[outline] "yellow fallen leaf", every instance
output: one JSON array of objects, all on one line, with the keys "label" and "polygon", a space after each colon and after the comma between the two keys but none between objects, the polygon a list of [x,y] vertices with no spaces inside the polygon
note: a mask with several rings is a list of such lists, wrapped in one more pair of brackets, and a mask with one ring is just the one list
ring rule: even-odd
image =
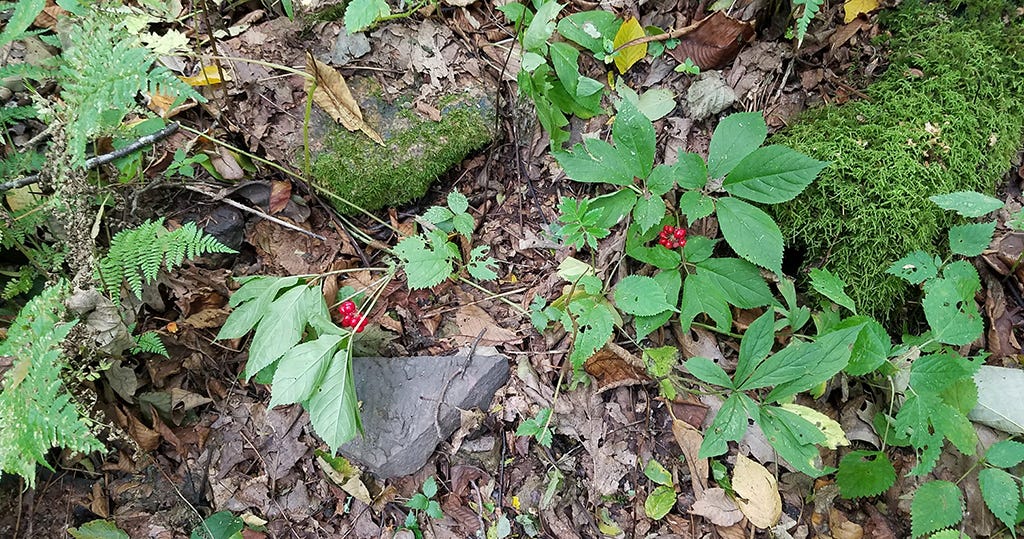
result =
[{"label": "yellow fallen leaf", "polygon": [[202,68],[197,74],[187,77],[179,77],[184,82],[194,87],[212,85],[233,80],[225,66],[207,65]]},{"label": "yellow fallen leaf", "polygon": [[[378,144],[384,146],[384,140],[364,122],[360,108],[351,93],[342,75],[335,69],[313,57],[311,53],[307,52],[307,63],[306,70],[315,80],[315,88],[313,94],[313,101],[326,111],[334,119],[350,131],[361,131]],[[307,80],[307,86],[314,84],[313,80]]]},{"label": "yellow fallen leaf", "polygon": [[878,0],[847,0],[844,4],[844,23],[849,23],[859,16],[861,14],[866,14],[879,8],[879,4]]},{"label": "yellow fallen leaf", "polygon": [[810,422],[824,434],[826,438],[822,445],[830,449],[834,450],[840,445],[845,446],[850,445],[840,424],[826,415],[811,408],[795,404],[783,404],[779,406],[793,413]]},{"label": "yellow fallen leaf", "polygon": [[[633,65],[645,57],[647,53],[647,43],[630,46],[620,50],[613,60],[620,73],[624,73],[630,69]],[[622,24],[613,41],[614,48],[617,48],[633,40],[645,37],[645,32],[639,21],[635,18],[631,17]]]},{"label": "yellow fallen leaf", "polygon": [[769,528],[777,523],[782,513],[782,505],[777,482],[774,476],[762,465],[742,455],[738,454],[732,482],[733,488],[739,498],[735,500],[740,510],[750,521],[755,526],[762,529]]}]

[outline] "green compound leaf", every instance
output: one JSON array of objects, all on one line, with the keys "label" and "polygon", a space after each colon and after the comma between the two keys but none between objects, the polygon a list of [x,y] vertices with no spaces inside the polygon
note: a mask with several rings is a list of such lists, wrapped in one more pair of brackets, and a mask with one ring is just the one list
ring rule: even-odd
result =
[{"label": "green compound leaf", "polygon": [[774,145],[758,148],[740,161],[725,178],[723,185],[725,191],[735,196],[756,202],[768,204],[776,204],[791,200],[801,193],[829,163],[816,160],[787,147]]},{"label": "green compound leaf", "polygon": [[709,427],[704,434],[704,439],[698,453],[698,458],[708,458],[727,453],[729,441],[738,441],[746,433],[748,426],[748,411],[753,410],[756,414],[757,407],[750,398],[741,393],[732,393],[725,401]]},{"label": "green compound leaf", "polygon": [[687,360],[684,365],[687,371],[698,379],[707,383],[728,388],[733,388],[733,382],[723,368],[709,359],[701,357],[694,357]]},{"label": "green compound leaf", "polygon": [[308,323],[317,313],[322,314],[326,308],[318,288],[301,285],[289,289],[269,305],[264,316],[260,320],[249,348],[250,352],[243,375],[245,380],[249,380],[255,374],[275,362],[299,342]]},{"label": "green compound leaf", "polygon": [[1000,468],[1010,468],[1024,462],[1024,443],[1011,440],[1005,440],[993,444],[987,451],[985,457],[986,462],[991,465]]},{"label": "green compound leaf", "polygon": [[985,468],[979,471],[978,478],[981,493],[987,507],[1002,523],[1008,527],[1014,535],[1018,505],[1021,503],[1020,492],[1014,477],[1004,470],[996,468]]},{"label": "green compound leaf", "polygon": [[651,459],[646,466],[644,470],[645,476],[652,481],[660,485],[672,486],[672,475],[667,469],[656,460]]},{"label": "green compound leaf", "polygon": [[645,316],[651,316],[674,308],[667,302],[664,289],[653,278],[639,275],[630,275],[621,280],[616,287],[614,294],[615,303],[619,310],[627,314]]},{"label": "green compound leaf", "polygon": [[633,185],[634,176],[625,158],[616,147],[604,141],[597,139],[586,139],[583,144],[576,144],[571,152],[555,152],[555,158],[570,179],[578,182],[597,183],[607,183],[620,186]]},{"label": "green compound leaf", "polygon": [[646,181],[647,188],[653,195],[661,196],[667,193],[674,187],[675,183],[676,168],[672,166],[662,165],[657,165],[652,171]]},{"label": "green compound leaf", "polygon": [[679,151],[676,167],[678,174],[676,182],[679,186],[686,189],[697,190],[701,189],[707,184],[708,178],[708,169],[703,159],[700,155],[690,152]]},{"label": "green compound leaf", "polygon": [[814,387],[833,376],[845,367],[850,357],[852,346],[858,335],[862,326],[857,326],[837,330],[820,337],[816,342],[810,343],[797,341],[792,343],[760,364],[746,381],[736,388],[744,391],[771,386],[777,386],[763,401],[768,402],[786,397]]},{"label": "green compound leaf", "polygon": [[454,215],[450,209],[440,206],[432,206],[423,213],[422,218],[426,221],[436,225],[452,219]]},{"label": "green compound leaf", "polygon": [[439,502],[435,500],[430,500],[427,505],[426,511],[425,511],[428,516],[434,519],[443,519],[444,515],[443,511],[440,506]]},{"label": "green compound leaf", "polygon": [[774,343],[774,325],[775,311],[770,308],[750,325],[741,340],[737,364],[734,374],[735,382],[742,385],[759,364],[768,356]]},{"label": "green compound leaf", "polygon": [[963,500],[961,492],[955,484],[947,481],[935,480],[922,484],[915,493],[911,504],[912,538],[916,538],[935,531],[953,526],[960,522],[964,516],[962,508]]},{"label": "green compound leaf", "polygon": [[645,513],[650,519],[659,520],[669,513],[676,501],[676,495],[673,486],[661,485],[653,490],[645,501],[644,506]]},{"label": "green compound leaf", "polygon": [[722,119],[714,131],[709,149],[708,170],[710,177],[717,178],[724,176],[733,170],[736,165],[763,144],[767,135],[767,126],[760,112],[744,112],[730,115]]},{"label": "green compound leaf", "polygon": [[735,258],[710,258],[697,264],[698,271],[714,283],[721,294],[729,303],[742,309],[761,307],[772,304],[777,304],[764,278],[756,267],[747,261]]},{"label": "green compound leaf", "polygon": [[999,200],[977,192],[955,192],[942,195],[936,195],[929,197],[929,200],[946,210],[953,210],[965,217],[972,218],[980,217],[1003,207],[1004,203]]},{"label": "green compound leaf", "polygon": [[353,438],[362,430],[352,371],[351,361],[347,350],[340,350],[335,354],[327,368],[320,385],[305,404],[314,430],[330,448],[332,454],[336,454],[339,447]]},{"label": "green compound leaf", "polygon": [[704,236],[688,236],[686,244],[683,249],[683,254],[686,261],[692,264],[697,264],[706,260],[712,256],[716,242]]},{"label": "green compound leaf", "polygon": [[717,214],[722,234],[726,241],[740,257],[780,275],[782,274],[781,268],[783,248],[783,239],[779,227],[769,215],[755,206],[731,197],[717,199]]},{"label": "green compound leaf", "polygon": [[691,190],[684,193],[679,197],[678,202],[679,211],[684,214],[691,223],[697,220],[711,215],[715,210],[714,200],[698,190]]},{"label": "green compound leaf", "polygon": [[554,30],[556,25],[553,20],[564,6],[554,1],[546,1],[540,6],[526,30],[523,36],[522,43],[525,50],[546,54],[547,49],[547,42]]},{"label": "green compound leaf", "polygon": [[475,279],[483,281],[494,280],[498,277],[496,270],[497,266],[497,262],[494,258],[486,256],[490,249],[489,245],[480,245],[472,250],[470,254],[470,261],[466,267],[471,276]]},{"label": "green compound leaf", "polygon": [[896,473],[892,464],[884,452],[880,451],[871,451],[859,450],[851,452],[842,458],[839,464],[836,480],[842,496],[849,499],[874,496],[886,491],[893,485],[896,479]]},{"label": "green compound leaf", "polygon": [[[97,519],[88,522],[77,528],[72,528],[68,529],[68,533],[75,539],[129,539],[130,536],[118,527],[113,521]],[[193,531],[193,538],[197,534]],[[216,515],[212,515],[211,518]]]},{"label": "green compound leaf", "polygon": [[395,255],[399,257],[406,272],[408,285],[413,290],[431,287],[441,283],[453,273],[453,257],[452,248],[454,244],[449,243],[443,231],[434,231],[440,234],[431,234],[430,238],[432,243],[429,248],[422,235],[408,237],[397,244],[394,249]]},{"label": "green compound leaf", "polygon": [[936,277],[925,284],[925,296],[922,301],[926,319],[933,332],[933,338],[942,343],[958,346],[969,344],[983,334],[983,322],[972,294],[967,296],[958,288],[956,280]]},{"label": "green compound leaf", "polygon": [[447,197],[447,202],[448,206],[454,214],[464,213],[467,212],[469,205],[467,197],[459,191],[451,191]]},{"label": "green compound leaf", "polygon": [[942,264],[941,259],[932,256],[922,251],[914,251],[892,264],[885,272],[902,278],[915,285],[923,282],[934,277],[938,274],[938,269]]},{"label": "green compound leaf", "polygon": [[651,172],[653,167],[655,152],[656,138],[652,122],[632,104],[625,100],[621,100],[617,105],[618,109],[612,129],[613,137],[617,148],[620,152],[631,176],[645,179]]},{"label": "green compound leaf", "polygon": [[633,217],[637,225],[643,233],[647,232],[661,221],[665,214],[666,208],[664,200],[659,195],[652,195],[648,197],[640,197],[635,204],[633,212]]},{"label": "green compound leaf", "polygon": [[934,463],[929,461],[933,454],[936,458],[943,445],[943,438],[948,438],[964,455],[972,455],[975,450],[974,446],[977,442],[977,434],[967,417],[959,410],[945,403],[936,395],[925,393],[910,395],[898,413],[894,424],[897,434],[908,434],[911,445],[927,454],[928,458],[922,455],[920,464],[912,472],[913,476],[929,472]]},{"label": "green compound leaf", "polygon": [[342,339],[340,335],[324,335],[315,340],[300,344],[287,352],[280,360],[274,375],[272,397],[268,407],[272,408],[279,405],[301,402],[309,398],[316,384],[320,379]]},{"label": "green compound leaf", "polygon": [[949,352],[924,355],[912,362],[909,382],[915,393],[928,393],[937,394],[942,392],[960,380],[966,378],[971,378],[976,368],[966,359],[955,353]]},{"label": "green compound leaf", "polygon": [[956,254],[971,257],[980,255],[990,244],[995,229],[996,221],[990,222],[958,225],[951,228],[949,232],[949,243],[951,251]]},{"label": "green compound leaf", "polygon": [[415,493],[406,503],[406,507],[416,510],[426,510],[429,499],[424,494],[420,493]]},{"label": "green compound leaf", "polygon": [[430,476],[423,483],[421,488],[421,492],[428,498],[432,498],[436,495],[438,487],[434,476]]},{"label": "green compound leaf", "polygon": [[845,324],[865,324],[854,344],[849,362],[844,371],[848,374],[855,376],[861,376],[874,371],[886,362],[891,345],[891,339],[881,324],[872,318],[856,316],[843,321],[839,327],[846,327]]},{"label": "green compound leaf", "polygon": [[552,408],[541,408],[535,417],[521,421],[515,433],[516,436],[533,436],[542,447],[550,447],[552,442],[551,416],[552,412]]},{"label": "green compound leaf", "polygon": [[854,302],[844,291],[846,284],[843,280],[836,276],[826,269],[820,269],[816,268],[810,270],[810,275],[812,287],[818,292],[837,304],[846,308],[854,314],[857,314],[856,308]]},{"label": "green compound leaf", "polygon": [[[569,303],[569,312],[576,317],[576,324],[578,331],[574,337],[573,350],[570,356],[570,360],[575,372],[581,372],[584,362],[607,343],[613,334],[616,314],[603,298],[587,297]],[[567,327],[573,327],[571,321]]]},{"label": "green compound leaf", "polygon": [[348,5],[345,11],[344,18],[344,23],[348,34],[352,34],[366,29],[376,22],[380,18],[391,14],[390,6],[383,0],[352,0]]},{"label": "green compound leaf", "polygon": [[[652,332],[661,327],[671,318],[674,312],[673,310],[666,310],[653,316],[635,316],[633,322],[637,335],[637,341],[641,340]],[[678,270],[667,270],[660,272],[653,277],[656,282],[661,286],[665,293],[666,301],[671,305],[677,304],[679,296],[680,289],[682,285],[680,274]]]}]

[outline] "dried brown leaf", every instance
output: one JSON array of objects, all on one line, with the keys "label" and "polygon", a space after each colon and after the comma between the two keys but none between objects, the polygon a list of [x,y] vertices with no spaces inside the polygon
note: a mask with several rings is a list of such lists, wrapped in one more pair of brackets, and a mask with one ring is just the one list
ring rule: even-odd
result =
[{"label": "dried brown leaf", "polygon": [[292,192],[292,185],[290,181],[271,181],[271,190],[269,200],[269,213],[276,214],[284,209],[288,205]]},{"label": "dried brown leaf", "polygon": [[672,429],[675,440],[682,450],[686,463],[689,468],[695,496],[701,498],[707,488],[707,481],[709,466],[707,458],[698,458],[699,450],[704,438],[699,431],[691,425],[682,420],[674,419],[672,425]]},{"label": "dried brown leaf", "polygon": [[765,467],[742,455],[738,455],[734,472],[732,484],[736,493],[739,497],[736,501],[738,507],[756,527],[764,529],[769,528],[777,523],[782,512],[782,505],[777,482],[774,476]]},{"label": "dried brown leaf", "polygon": [[710,488],[705,491],[703,497],[696,500],[690,511],[693,514],[705,517],[708,521],[717,526],[727,527],[740,522],[745,517],[735,503],[722,488]]},{"label": "dried brown leaf", "polygon": [[350,131],[361,131],[378,144],[384,145],[383,139],[371,128],[364,122],[361,111],[342,75],[335,69],[313,57],[311,53],[307,52],[307,61],[306,72],[313,76],[313,80],[307,80],[307,86],[314,84],[313,101],[322,108],[333,118]]},{"label": "dried brown leaf", "polygon": [[682,37],[678,46],[669,52],[678,62],[683,63],[688,58],[703,70],[721,68],[732,61],[746,42],[753,38],[755,32],[753,23],[733,19],[720,10],[699,22],[697,27]]}]

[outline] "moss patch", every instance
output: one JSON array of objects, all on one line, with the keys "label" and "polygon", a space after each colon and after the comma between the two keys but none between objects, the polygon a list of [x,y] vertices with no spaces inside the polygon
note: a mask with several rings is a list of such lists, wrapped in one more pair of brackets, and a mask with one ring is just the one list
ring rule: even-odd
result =
[{"label": "moss patch", "polygon": [[[384,137],[385,145],[380,146],[361,133],[352,133],[339,126],[325,136],[326,150],[318,155],[313,165],[313,175],[319,186],[357,206],[369,211],[405,203],[422,197],[436,178],[464,159],[469,153],[490,143],[493,138],[493,107],[485,100],[466,93],[445,97],[440,122],[420,118],[406,107],[384,105],[377,96],[361,103],[365,119]],[[326,197],[341,213],[351,214],[357,210],[333,197]]]},{"label": "moss patch", "polygon": [[887,72],[865,91],[870,99],[813,110],[771,140],[833,163],[803,195],[772,210],[790,244],[807,248],[807,266],[824,266],[846,279],[861,311],[889,321],[897,319],[910,291],[900,279],[884,274],[890,264],[912,250],[942,251],[952,216],[927,200],[930,195],[963,190],[993,191],[1009,168],[1011,158],[1020,147],[1024,125],[1024,64],[1020,56],[1024,42],[1020,18],[1007,25],[1000,17],[949,16],[938,7],[907,0],[886,24],[893,34],[891,64]]}]

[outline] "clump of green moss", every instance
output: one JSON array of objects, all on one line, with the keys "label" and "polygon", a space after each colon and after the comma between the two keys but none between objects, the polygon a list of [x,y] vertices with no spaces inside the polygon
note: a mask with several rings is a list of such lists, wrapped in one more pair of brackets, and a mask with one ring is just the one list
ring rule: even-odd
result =
[{"label": "clump of green moss", "polygon": [[1024,40],[1020,20],[1007,25],[998,17],[951,17],[937,7],[907,0],[886,25],[893,32],[891,63],[886,73],[865,91],[869,99],[809,111],[790,127],[774,137],[773,141],[833,163],[803,195],[772,210],[790,244],[806,248],[808,266],[825,266],[846,279],[861,311],[892,322],[898,319],[910,291],[901,280],[884,273],[891,263],[913,250],[941,251],[952,216],[927,200],[931,195],[967,189],[991,193],[1009,169],[1011,156],[1020,148],[1024,126],[1024,65],[1020,53]]},{"label": "clump of green moss", "polygon": [[442,111],[442,119],[438,122],[417,118],[407,111],[389,111],[384,116],[396,116],[380,131],[385,140],[384,147],[375,143],[361,132],[351,132],[339,127],[326,136],[326,151],[318,156],[311,169],[319,186],[348,201],[351,205],[331,197],[327,197],[340,212],[350,214],[357,211],[352,205],[370,211],[405,203],[422,197],[436,178],[464,159],[469,153],[490,143],[493,138],[493,109],[479,101],[452,98]]}]

